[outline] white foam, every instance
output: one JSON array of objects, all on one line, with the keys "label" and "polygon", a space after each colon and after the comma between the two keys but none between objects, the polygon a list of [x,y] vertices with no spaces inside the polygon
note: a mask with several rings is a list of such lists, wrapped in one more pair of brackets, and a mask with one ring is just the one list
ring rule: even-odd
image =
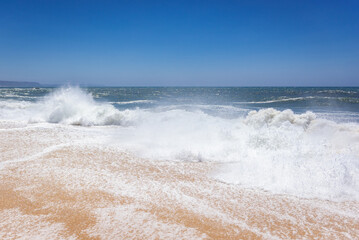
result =
[{"label": "white foam", "polygon": [[[104,208],[97,211],[98,218],[100,221],[91,229],[86,231],[92,236],[97,236],[106,239],[120,239],[118,238],[126,239],[130,238],[153,239],[178,239],[180,235],[182,239],[208,239],[207,235],[195,229],[181,225],[168,222],[164,222],[147,212],[138,210],[135,206],[128,205],[126,206],[120,206],[116,208]],[[113,230],[111,232],[107,229]]]},{"label": "white foam", "polygon": [[32,105],[32,103],[31,102],[23,101],[8,100],[6,101],[0,101],[0,109],[25,109]]},{"label": "white foam", "polygon": [[121,105],[138,104],[150,104],[156,102],[152,100],[135,100],[133,101],[127,101],[115,102],[111,102],[109,103]]},{"label": "white foam", "polygon": [[318,91],[318,93],[325,93],[336,94],[340,93],[345,94],[355,94],[358,92],[354,91],[347,91],[338,89],[334,89],[332,90],[326,90]]},{"label": "white foam", "polygon": [[221,172],[215,174],[216,178],[223,181],[240,184],[246,187],[258,187],[272,192],[290,194],[302,197],[313,197],[337,200],[359,199],[359,129],[357,124],[337,124],[328,120],[316,119],[314,114],[310,113],[296,115],[287,110],[282,112],[270,109],[250,113],[244,122],[251,130],[246,137],[245,154],[240,154],[238,162],[224,165]]},{"label": "white foam", "polygon": [[297,97],[293,98],[282,98],[273,100],[261,101],[242,102],[236,102],[234,103],[245,104],[264,104],[280,102],[296,101],[301,100],[312,99],[315,97]]},{"label": "white foam", "polygon": [[260,188],[277,193],[291,194],[302,197],[317,197],[335,200],[340,199],[359,199],[359,129],[357,124],[340,124],[322,119],[316,119],[315,113],[294,114],[291,110],[279,111],[272,109],[249,112],[246,118],[226,119],[210,116],[200,111],[194,112],[179,110],[172,110],[164,112],[141,112],[142,116],[134,127],[121,129],[112,132],[112,138],[108,141],[113,144],[117,143],[123,148],[143,157],[166,160],[197,161],[212,161],[224,163],[223,167],[217,172],[213,176],[222,181],[239,184],[245,187]]},{"label": "white foam", "polygon": [[23,158],[18,159],[14,159],[6,161],[0,162],[0,170],[5,166],[8,164],[23,162],[31,161],[36,159],[50,152],[60,149],[64,147],[73,145],[73,143],[69,144],[68,142],[67,144],[63,144],[53,145],[47,148],[46,148],[42,151],[33,155],[28,156]]},{"label": "white foam", "polygon": [[66,230],[64,224],[57,223],[53,223],[49,222],[46,216],[40,215],[28,215],[23,213],[18,209],[5,209],[0,212],[0,219],[1,217],[0,226],[0,238],[3,239],[24,239],[22,240],[31,239],[45,240],[48,239],[62,239],[75,240],[77,236],[69,236],[65,237]]},{"label": "white foam", "polygon": [[[89,126],[96,125],[118,125],[122,127],[100,128],[105,138],[105,144],[114,145],[121,149],[143,157],[161,160],[194,161],[211,161],[221,163],[222,168],[212,175],[219,180],[252,188],[260,188],[277,193],[290,194],[301,197],[315,197],[335,200],[346,199],[359,199],[359,124],[341,124],[319,118],[312,112],[296,114],[290,110],[280,111],[270,108],[250,112],[243,117],[227,118],[206,113],[199,107],[179,109],[174,106],[154,108],[146,110],[136,109],[121,111],[108,103],[96,102],[91,95],[84,92],[80,89],[71,87],[58,90],[36,103],[29,103],[17,105],[10,102],[11,107],[1,108],[0,118],[26,119],[32,122],[46,122]],[[234,111],[232,106],[225,111]]]},{"label": "white foam", "polygon": [[277,99],[262,101],[241,102],[236,102],[234,103],[241,104],[268,104],[272,103],[289,102],[302,101],[314,99],[320,100],[318,99],[330,99],[337,100],[344,99],[346,98],[328,97],[310,96],[306,96],[308,97],[295,97],[291,98],[285,97],[280,97]]},{"label": "white foam", "polygon": [[0,102],[0,117],[7,119],[27,120],[32,123],[38,122],[61,123],[66,124],[87,126],[98,125],[125,125],[128,123],[126,119],[128,114],[132,114],[126,110],[121,112],[109,103],[99,103],[94,100],[91,94],[86,93],[77,87],[69,87],[65,88],[62,88],[55,91],[36,103],[13,101]]}]

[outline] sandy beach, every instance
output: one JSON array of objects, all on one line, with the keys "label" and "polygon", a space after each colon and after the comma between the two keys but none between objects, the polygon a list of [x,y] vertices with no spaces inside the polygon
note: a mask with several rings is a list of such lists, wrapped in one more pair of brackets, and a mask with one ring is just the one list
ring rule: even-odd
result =
[{"label": "sandy beach", "polygon": [[96,143],[96,139],[102,130],[98,128],[88,131],[82,127],[48,124],[28,124],[12,121],[0,121],[0,142],[1,155],[0,176],[0,239],[7,239],[290,239],[353,239],[359,236],[359,203],[355,201],[337,202],[323,200],[299,198],[287,195],[278,195],[259,190],[241,188],[240,186],[221,182],[211,178],[211,172],[218,167],[216,163],[161,161],[142,159],[120,151],[115,147]]},{"label": "sandy beach", "polygon": [[12,0],[0,2],[0,240],[162,240],[203,239],[226,240],[252,239],[285,240],[290,239],[359,240],[359,1],[95,1],[67,1]]}]

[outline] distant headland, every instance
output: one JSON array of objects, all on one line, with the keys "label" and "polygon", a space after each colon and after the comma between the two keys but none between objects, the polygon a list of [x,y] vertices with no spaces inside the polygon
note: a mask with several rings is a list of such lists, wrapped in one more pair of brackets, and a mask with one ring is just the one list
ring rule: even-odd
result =
[{"label": "distant headland", "polygon": [[25,82],[9,81],[0,81],[0,87],[40,87],[43,86],[39,83],[35,82]]}]

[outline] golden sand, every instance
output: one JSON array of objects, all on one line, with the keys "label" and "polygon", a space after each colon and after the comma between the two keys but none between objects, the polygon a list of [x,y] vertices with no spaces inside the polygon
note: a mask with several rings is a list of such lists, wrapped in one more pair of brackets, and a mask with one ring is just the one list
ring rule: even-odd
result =
[{"label": "golden sand", "polygon": [[359,202],[334,202],[311,199],[303,199],[256,190],[244,189],[239,186],[222,183],[211,178],[209,174],[219,166],[212,163],[204,163],[157,161],[138,158],[109,147],[93,144],[75,144],[84,137],[72,128],[30,128],[20,131],[8,125],[3,126],[0,135],[0,215],[0,239],[185,239],[348,239],[359,238]]}]

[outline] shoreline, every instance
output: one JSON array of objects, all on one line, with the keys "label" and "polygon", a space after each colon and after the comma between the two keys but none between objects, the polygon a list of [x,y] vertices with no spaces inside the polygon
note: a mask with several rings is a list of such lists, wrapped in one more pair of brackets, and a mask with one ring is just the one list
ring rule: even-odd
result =
[{"label": "shoreline", "polygon": [[19,122],[0,121],[1,136],[0,140],[1,162],[32,156],[30,160],[9,162],[0,169],[0,239],[18,238],[55,239],[228,239],[342,238],[347,239],[359,237],[359,202],[336,202],[314,199],[304,199],[257,190],[244,189],[237,185],[223,183],[213,179],[208,175],[217,165],[213,163],[206,163],[158,161],[140,158],[120,151],[114,147],[83,141],[95,136],[82,133],[81,128],[56,124],[49,125],[36,124],[29,128]]}]

